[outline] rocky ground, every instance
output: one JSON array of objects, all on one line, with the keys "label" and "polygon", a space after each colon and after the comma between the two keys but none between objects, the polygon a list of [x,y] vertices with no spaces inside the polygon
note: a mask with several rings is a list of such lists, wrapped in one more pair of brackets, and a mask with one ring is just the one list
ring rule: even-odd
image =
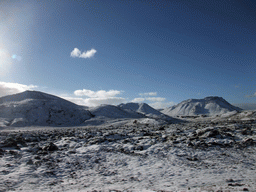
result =
[{"label": "rocky ground", "polygon": [[255,121],[191,122],[158,126],[138,124],[136,120],[132,126],[110,126],[62,128],[37,128],[31,127],[25,128],[1,129],[0,134],[0,191],[256,191],[256,147],[256,125]]}]

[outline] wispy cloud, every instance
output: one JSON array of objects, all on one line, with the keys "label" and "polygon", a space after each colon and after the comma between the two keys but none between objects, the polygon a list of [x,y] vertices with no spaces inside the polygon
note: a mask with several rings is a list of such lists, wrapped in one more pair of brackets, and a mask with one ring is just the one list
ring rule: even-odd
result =
[{"label": "wispy cloud", "polygon": [[153,102],[155,103],[150,103],[148,104],[154,108],[158,109],[161,108],[165,108],[175,104],[174,102],[163,102],[167,99],[166,98],[158,97],[148,97],[144,98],[135,98],[130,102],[139,103],[146,101]]},{"label": "wispy cloud", "polygon": [[123,91],[114,90],[104,91],[106,90],[93,91],[86,89],[82,89],[84,90],[78,90],[74,91],[74,94],[77,96],[85,96],[93,98],[97,98],[97,97],[99,98],[114,97],[117,95],[121,94],[122,92]]},{"label": "wispy cloud", "polygon": [[241,84],[236,84],[235,86],[234,84],[235,88],[239,88],[243,85]]},{"label": "wispy cloud", "polygon": [[147,97],[146,100],[150,101],[154,101],[161,102],[166,100],[166,98],[160,97]]},{"label": "wispy cloud", "polygon": [[161,102],[166,100],[166,98],[158,97],[144,97],[146,98],[138,97],[140,98],[135,98],[130,102],[137,102],[150,101]]},{"label": "wispy cloud", "polygon": [[140,103],[144,101],[149,101],[158,102],[162,102],[166,100],[164,97],[144,97],[146,98],[140,97],[136,97],[138,98],[134,98],[131,102],[136,103]]},{"label": "wispy cloud", "polygon": [[131,102],[137,103],[141,103],[141,102],[145,101],[145,98],[134,98]]},{"label": "wispy cloud", "polygon": [[119,97],[115,97],[99,98],[84,98],[68,97],[61,97],[63,98],[79,105],[85,105],[83,106],[93,107],[98,106],[103,104],[116,105],[122,103],[124,103],[126,101],[125,98]]},{"label": "wispy cloud", "polygon": [[256,97],[256,91],[254,94],[250,95],[246,95],[245,97],[247,98],[251,98]]},{"label": "wispy cloud", "polygon": [[140,96],[157,96],[157,92],[148,92],[146,93],[139,93]]},{"label": "wispy cloud", "polygon": [[97,51],[94,49],[88,50],[85,52],[81,52],[78,48],[74,48],[74,49],[70,54],[70,56],[75,58],[76,57],[80,58],[84,58],[84,59],[93,57]]},{"label": "wispy cloud", "polygon": [[174,102],[165,102],[166,100],[166,98],[162,97],[155,97],[153,96],[157,96],[157,92],[148,92],[144,93],[140,93],[138,94],[142,97],[134,98],[131,102],[137,103],[146,102],[148,101],[149,102],[148,104],[154,108],[158,109],[163,108],[169,107],[175,104]]},{"label": "wispy cloud", "polygon": [[34,85],[26,85],[17,83],[1,82],[0,83],[0,96],[4,96],[14,94],[28,90],[34,89],[38,87]]}]

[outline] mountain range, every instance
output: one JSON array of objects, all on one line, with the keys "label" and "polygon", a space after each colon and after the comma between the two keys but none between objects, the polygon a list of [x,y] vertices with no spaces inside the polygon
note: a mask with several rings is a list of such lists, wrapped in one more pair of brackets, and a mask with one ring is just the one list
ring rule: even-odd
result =
[{"label": "mountain range", "polygon": [[174,123],[179,121],[173,117],[182,116],[186,116],[205,115],[210,116],[224,114],[232,111],[237,112],[241,111],[241,109],[232,105],[222,98],[220,97],[207,97],[203,99],[190,99],[182,102],[174,106],[165,109],[161,111],[155,109],[145,103],[123,103],[117,106],[111,105],[103,105],[92,108],[77,105],[71,102],[56,96],[37,91],[26,91],[24,92],[3,97],[0,98],[0,127],[13,126],[69,126],[86,125],[86,122],[93,122],[97,124],[103,123],[110,119],[141,119],[140,122],[157,122]]}]

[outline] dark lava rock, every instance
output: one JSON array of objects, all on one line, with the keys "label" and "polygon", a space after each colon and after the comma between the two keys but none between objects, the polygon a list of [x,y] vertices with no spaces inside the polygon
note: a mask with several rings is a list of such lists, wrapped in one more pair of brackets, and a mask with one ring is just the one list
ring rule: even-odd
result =
[{"label": "dark lava rock", "polygon": [[17,148],[18,147],[17,144],[18,144],[16,140],[14,138],[10,138],[10,137],[6,139],[3,143],[3,147],[13,147]]},{"label": "dark lava rock", "polygon": [[15,138],[16,142],[19,144],[24,145],[22,146],[27,146],[26,142],[24,138],[20,136],[19,136]]},{"label": "dark lava rock", "polygon": [[243,186],[245,184],[235,183],[229,183],[228,186],[234,186],[232,187],[237,186]]},{"label": "dark lava rock", "polygon": [[254,144],[254,140],[251,138],[246,138],[242,141],[242,145],[248,146],[249,145],[253,145]]},{"label": "dark lava rock", "polygon": [[34,164],[32,159],[29,159],[26,164],[29,165],[33,165]]},{"label": "dark lava rock", "polygon": [[207,133],[207,137],[215,137],[220,134],[218,130],[212,130]]},{"label": "dark lava rock", "polygon": [[134,150],[137,150],[142,151],[143,150],[143,146],[135,146]]},{"label": "dark lava rock", "polygon": [[246,128],[242,130],[241,133],[243,135],[252,135],[252,130],[250,128]]},{"label": "dark lava rock", "polygon": [[47,151],[57,151],[58,149],[58,147],[54,144],[51,142],[42,148],[44,149],[42,150]]},{"label": "dark lava rock", "polygon": [[190,161],[198,161],[198,158],[196,157],[188,157],[186,158]]},{"label": "dark lava rock", "polygon": [[12,155],[15,159],[16,158],[21,157],[20,153],[17,151],[9,150],[8,154]]},{"label": "dark lava rock", "polygon": [[132,142],[128,139],[124,139],[126,140],[123,140],[123,144],[128,144],[126,143]]},{"label": "dark lava rock", "polygon": [[33,158],[39,160],[41,159],[41,157],[37,155]]},{"label": "dark lava rock", "polygon": [[9,137],[5,139],[2,146],[5,147],[13,147],[19,149],[18,143],[19,144],[20,144],[24,146],[27,146],[26,141],[22,138],[24,137],[19,136],[18,137],[14,138],[16,137]]},{"label": "dark lava rock", "polygon": [[5,152],[6,151],[0,148],[0,156],[3,156]]},{"label": "dark lava rock", "polygon": [[236,182],[232,179],[226,179],[226,182]]},{"label": "dark lava rock", "polygon": [[36,142],[40,141],[38,137],[34,136],[29,136],[31,137],[26,137],[24,140],[27,142]]}]

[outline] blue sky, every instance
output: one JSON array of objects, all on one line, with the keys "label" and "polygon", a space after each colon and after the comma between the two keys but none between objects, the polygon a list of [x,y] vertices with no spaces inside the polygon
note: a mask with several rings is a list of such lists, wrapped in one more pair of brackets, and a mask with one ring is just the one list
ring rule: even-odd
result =
[{"label": "blue sky", "polygon": [[1,1],[0,6],[0,96],[14,93],[29,89],[37,90],[58,95],[79,104],[93,106],[104,103],[111,104],[117,104],[123,102],[146,102],[157,108],[166,107],[190,98],[203,98],[207,96],[220,96],[232,103],[256,103],[255,75],[256,69],[256,21],[256,2],[252,0],[244,1],[232,1],[224,0],[220,1],[190,0],[165,1],[133,0],[121,1],[115,0],[103,1]]}]

